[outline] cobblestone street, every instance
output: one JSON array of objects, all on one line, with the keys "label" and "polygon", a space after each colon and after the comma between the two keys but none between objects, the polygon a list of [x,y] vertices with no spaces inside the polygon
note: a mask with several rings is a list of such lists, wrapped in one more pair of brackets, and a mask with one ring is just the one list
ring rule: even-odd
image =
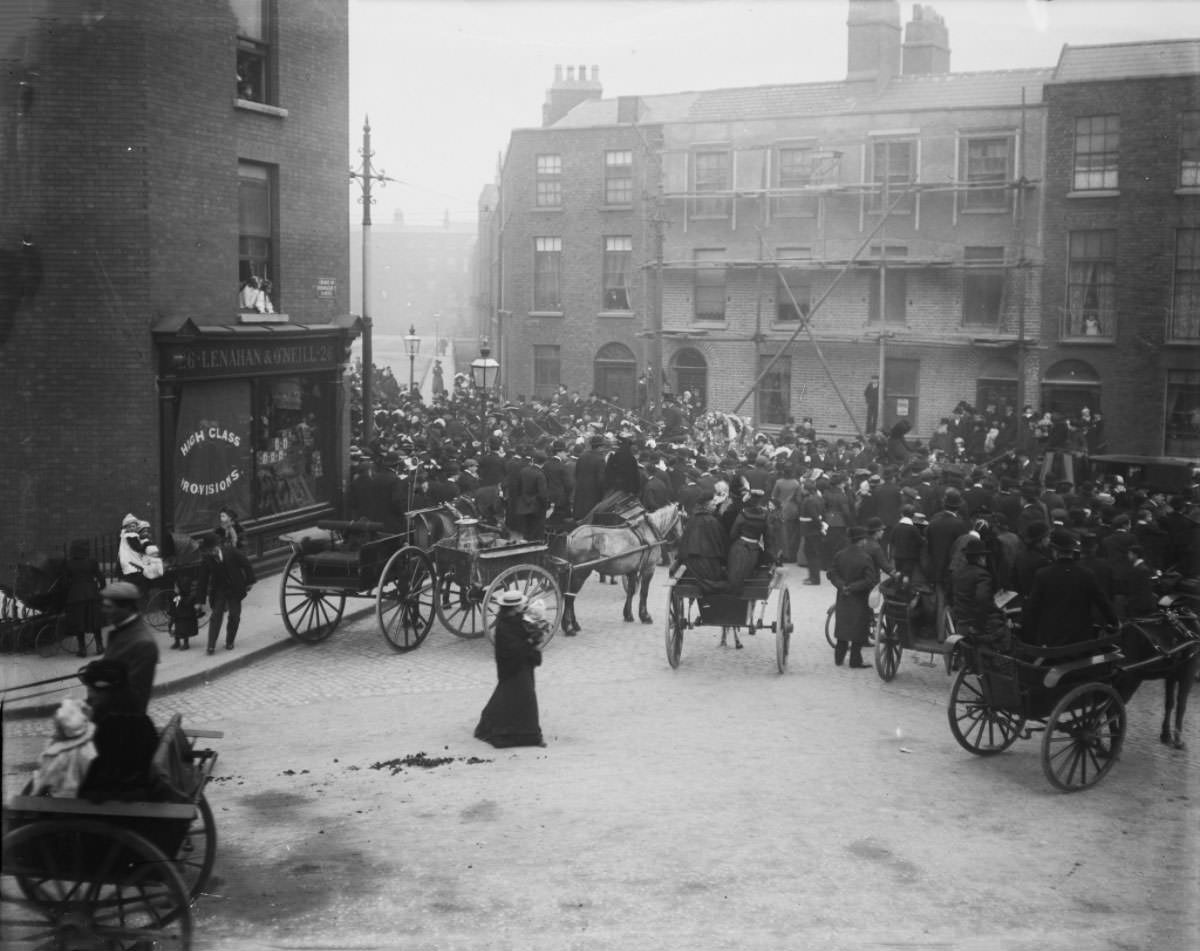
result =
[{"label": "cobblestone street", "polygon": [[[797,629],[789,671],[776,674],[772,633],[745,638],[746,649],[717,648],[718,631],[689,631],[679,670],[670,670],[664,652],[665,592],[657,582],[650,599],[655,625],[620,623],[616,589],[589,583],[580,598],[581,637],[554,639],[537,677],[547,749],[493,750],[470,735],[495,678],[488,642],[460,640],[435,626],[424,646],[405,656],[390,652],[369,616],[357,615],[322,645],[284,649],[214,681],[154,702],[156,719],[179,710],[188,725],[224,730],[216,779],[209,790],[220,838],[216,875],[196,913],[199,948],[700,948],[867,947],[1040,948],[1191,948],[1197,941],[1196,754],[1171,751],[1157,743],[1160,690],[1150,685],[1130,705],[1131,732],[1121,761],[1099,786],[1074,796],[1056,793],[1043,778],[1036,735],[999,757],[974,758],[954,743],[944,713],[950,678],[908,653],[894,682],[832,665],[821,629],[831,588],[804,588],[790,571]],[[5,792],[24,775],[40,748],[43,723],[17,721],[7,727]],[[452,760],[433,768],[371,768],[419,754]]]}]

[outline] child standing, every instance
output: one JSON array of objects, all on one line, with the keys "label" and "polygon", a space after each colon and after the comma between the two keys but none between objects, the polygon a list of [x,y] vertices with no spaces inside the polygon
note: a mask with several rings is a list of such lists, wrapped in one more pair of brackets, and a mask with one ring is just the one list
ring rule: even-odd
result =
[{"label": "child standing", "polygon": [[200,619],[203,615],[203,607],[196,602],[194,581],[181,577],[176,583],[176,592],[170,613],[171,631],[173,638],[171,649],[189,650],[189,640],[198,634]]}]

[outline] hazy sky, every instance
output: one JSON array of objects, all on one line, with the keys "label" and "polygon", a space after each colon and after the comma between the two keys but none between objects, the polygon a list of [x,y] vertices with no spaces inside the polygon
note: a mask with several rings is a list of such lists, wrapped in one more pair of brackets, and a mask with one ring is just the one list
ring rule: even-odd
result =
[{"label": "hazy sky", "polygon": [[[540,125],[542,104],[556,64],[598,66],[605,98],[724,87],[839,80],[845,76],[847,0],[388,0],[349,0],[351,160],[357,166],[363,116],[371,117],[375,165],[400,181],[376,191],[375,223],[389,222],[398,208],[410,223],[439,223],[446,209],[455,221],[473,221],[479,190],[492,180],[512,129]],[[1085,45],[1200,36],[1200,0],[933,0],[928,4],[946,19],[953,72],[1054,66],[1064,44]],[[351,191],[352,223],[361,220],[356,188]],[[912,2],[902,2],[901,23],[911,20]]]}]

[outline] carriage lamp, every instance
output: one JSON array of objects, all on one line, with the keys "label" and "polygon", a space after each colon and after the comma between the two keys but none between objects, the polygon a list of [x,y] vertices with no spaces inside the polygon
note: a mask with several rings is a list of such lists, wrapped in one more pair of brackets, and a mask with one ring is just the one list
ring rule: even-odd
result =
[{"label": "carriage lamp", "polygon": [[410,359],[410,394],[415,390],[414,381],[415,356],[419,353],[421,341],[419,337],[415,334],[415,325],[410,325],[409,333],[404,339],[405,347]]},{"label": "carriage lamp", "polygon": [[481,406],[481,414],[480,418],[481,434],[486,435],[484,428],[486,424],[487,402],[487,395],[489,380],[494,385],[499,367],[499,363],[491,358],[491,350],[488,339],[484,337],[481,341],[480,354],[470,365],[473,383],[480,390]]}]

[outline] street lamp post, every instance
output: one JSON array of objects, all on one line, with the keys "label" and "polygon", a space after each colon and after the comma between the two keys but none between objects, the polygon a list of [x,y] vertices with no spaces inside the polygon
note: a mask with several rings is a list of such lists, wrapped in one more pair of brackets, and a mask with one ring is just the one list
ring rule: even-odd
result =
[{"label": "street lamp post", "polygon": [[491,351],[488,338],[484,337],[481,341],[480,354],[470,365],[473,382],[480,391],[481,406],[480,427],[480,443],[485,442],[486,430],[487,389],[489,384],[489,373],[493,386],[499,366],[498,362],[491,358]]},{"label": "street lamp post", "polygon": [[415,358],[419,351],[421,340],[415,333],[415,325],[410,325],[410,330],[408,335],[404,339],[406,350],[409,356],[410,362],[410,395],[415,391],[414,376]]}]

